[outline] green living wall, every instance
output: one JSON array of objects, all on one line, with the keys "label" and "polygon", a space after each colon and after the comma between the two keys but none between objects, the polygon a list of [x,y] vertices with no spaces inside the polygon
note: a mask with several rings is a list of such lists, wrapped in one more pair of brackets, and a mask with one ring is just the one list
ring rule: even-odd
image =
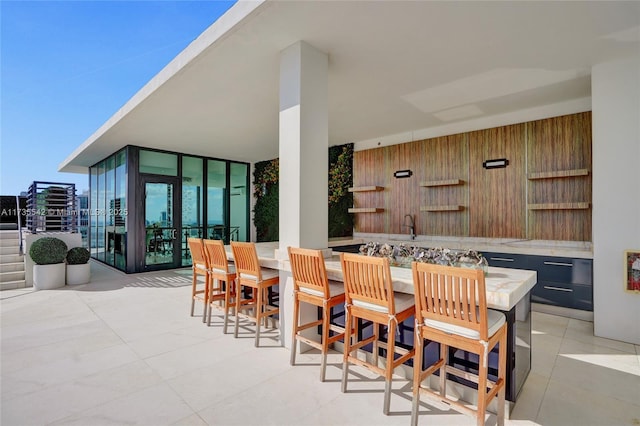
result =
[{"label": "green living wall", "polygon": [[[353,185],[353,144],[329,147],[328,182],[329,189],[328,202],[328,238],[351,236],[353,231],[353,216],[347,212],[353,203],[353,196],[347,189]],[[277,241],[279,236],[278,231],[278,220],[279,166],[278,159],[256,163],[253,176],[254,194],[256,201],[254,212],[254,225],[256,226],[258,242]]]}]

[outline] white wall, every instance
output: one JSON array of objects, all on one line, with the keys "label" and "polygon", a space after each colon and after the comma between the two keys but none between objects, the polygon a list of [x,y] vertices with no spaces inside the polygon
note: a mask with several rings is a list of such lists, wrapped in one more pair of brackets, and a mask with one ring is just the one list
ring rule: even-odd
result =
[{"label": "white wall", "polygon": [[624,291],[623,253],[625,249],[640,249],[640,55],[633,58],[600,64],[592,68],[593,153],[593,216],[594,278],[594,332],[597,336],[640,344],[640,294]]}]

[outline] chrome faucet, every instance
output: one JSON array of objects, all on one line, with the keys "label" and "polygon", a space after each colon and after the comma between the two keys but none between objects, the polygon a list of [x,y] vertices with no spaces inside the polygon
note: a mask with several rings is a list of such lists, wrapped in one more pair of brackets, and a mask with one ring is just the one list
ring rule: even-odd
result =
[{"label": "chrome faucet", "polygon": [[[402,228],[406,227],[410,229],[410,232],[411,240],[415,240],[416,235],[415,234],[415,226],[413,216],[409,214],[407,214],[404,216]],[[406,223],[406,219],[408,216],[410,224],[408,226]]]}]

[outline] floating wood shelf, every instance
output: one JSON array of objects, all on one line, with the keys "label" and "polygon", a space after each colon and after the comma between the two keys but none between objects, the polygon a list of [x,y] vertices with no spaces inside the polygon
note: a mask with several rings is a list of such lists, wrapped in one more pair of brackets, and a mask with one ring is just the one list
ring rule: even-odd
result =
[{"label": "floating wood shelf", "polygon": [[347,190],[350,192],[363,192],[380,191],[384,190],[384,187],[378,186],[363,186],[361,187],[351,187]]},{"label": "floating wood shelf", "polygon": [[437,206],[424,206],[420,207],[420,211],[427,212],[432,212],[453,211],[458,211],[462,210],[464,206],[458,205],[439,205]]},{"label": "floating wood shelf", "polygon": [[445,180],[429,181],[421,182],[420,185],[422,187],[426,187],[447,186],[459,185],[463,183],[464,183],[464,181],[460,179],[448,179],[450,180]]},{"label": "floating wood shelf", "polygon": [[573,169],[571,170],[554,171],[548,172],[543,172],[529,173],[528,178],[530,180],[542,179],[561,178],[581,176],[585,176],[589,174],[589,169]]},{"label": "floating wood shelf", "polygon": [[586,202],[577,202],[575,203],[551,203],[533,204],[529,204],[528,207],[529,210],[570,210],[587,209],[590,207],[590,203]]},{"label": "floating wood shelf", "polygon": [[377,213],[382,212],[385,210],[382,208],[349,208],[348,211],[350,213]]}]

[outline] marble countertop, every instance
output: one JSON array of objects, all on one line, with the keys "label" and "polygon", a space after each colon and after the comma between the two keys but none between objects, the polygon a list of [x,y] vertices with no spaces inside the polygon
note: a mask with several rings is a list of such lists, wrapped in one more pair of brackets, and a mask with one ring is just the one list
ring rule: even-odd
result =
[{"label": "marble countertop", "polygon": [[539,240],[494,238],[456,237],[432,236],[418,235],[415,240],[411,240],[408,234],[377,234],[355,233],[353,239],[331,241],[330,246],[361,244],[372,241],[396,245],[401,244],[425,247],[442,247],[461,250],[471,249],[481,252],[493,252],[550,256],[585,258],[593,259],[593,247],[591,242],[569,241]]},{"label": "marble countertop", "polygon": [[[537,281],[537,273],[533,271],[516,269],[489,267],[488,274],[485,280],[487,292],[487,303],[489,308],[508,311],[514,307],[535,285]],[[280,259],[276,257],[276,251],[279,247],[277,241],[267,243],[256,243],[256,248],[261,266],[290,272],[290,265],[287,259]],[[413,280],[411,268],[391,267],[394,290],[400,292],[413,294]],[[329,279],[338,281],[342,281],[342,271],[339,259],[339,255],[334,253],[330,258],[324,259]],[[230,259],[232,259],[231,251],[229,246],[228,251]]]}]

